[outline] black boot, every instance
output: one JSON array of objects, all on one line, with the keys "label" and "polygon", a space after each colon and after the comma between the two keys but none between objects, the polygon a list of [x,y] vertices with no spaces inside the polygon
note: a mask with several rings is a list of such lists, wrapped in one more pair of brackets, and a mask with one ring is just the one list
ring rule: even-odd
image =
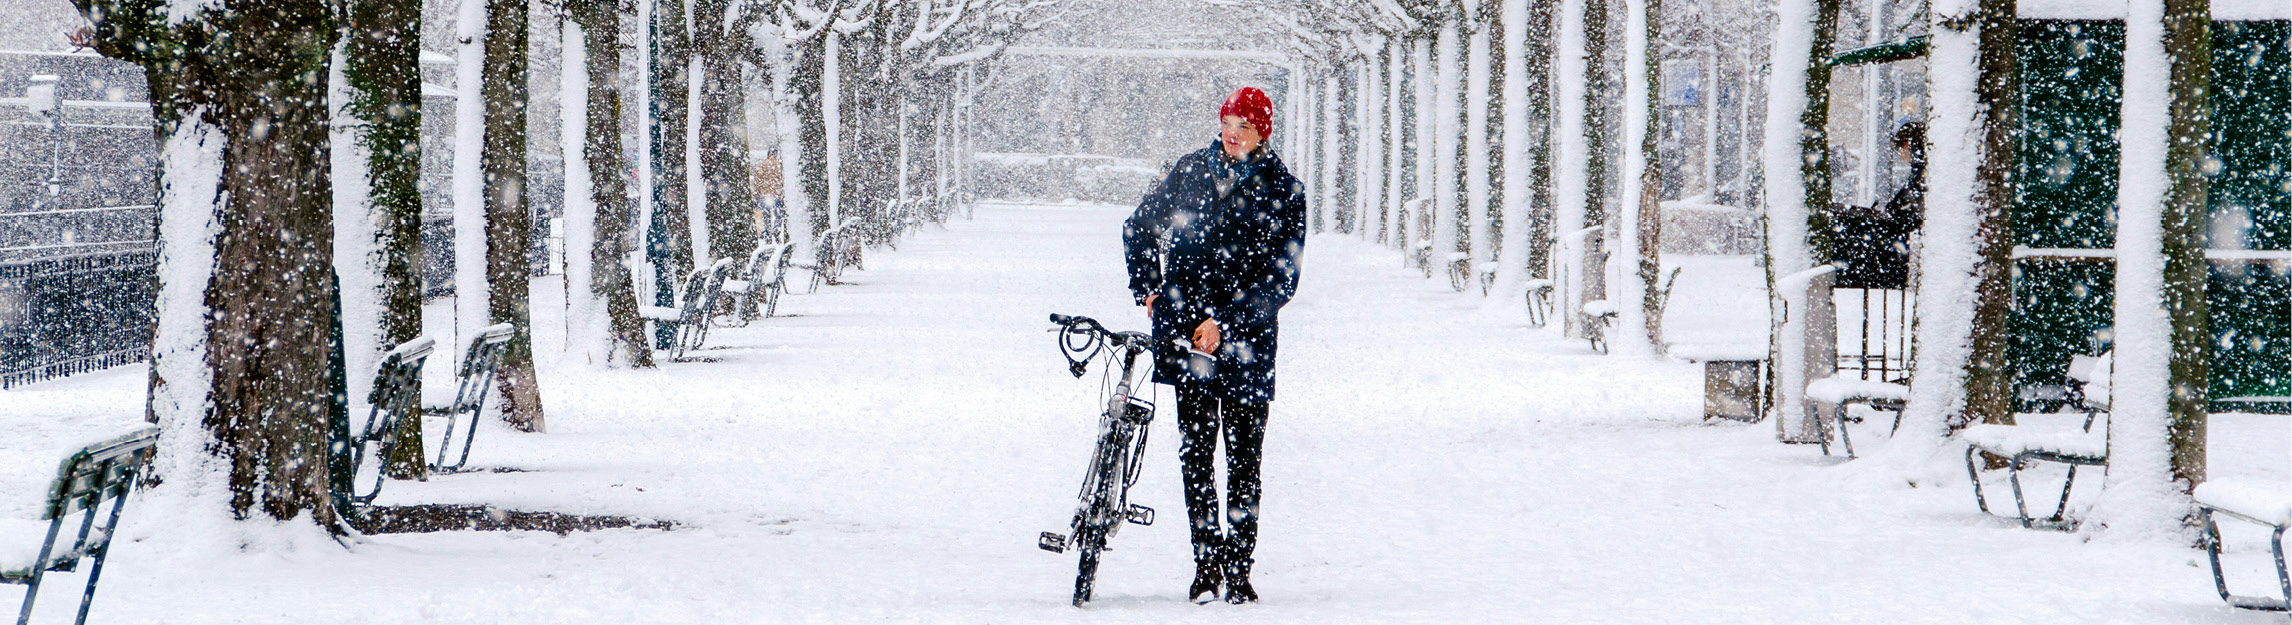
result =
[{"label": "black boot", "polygon": [[1214,557],[1206,560],[1197,560],[1197,572],[1188,592],[1189,600],[1198,605],[1217,601],[1220,597],[1220,590],[1224,577],[1223,572]]},{"label": "black boot", "polygon": [[1230,559],[1224,563],[1223,570],[1226,586],[1225,599],[1227,603],[1236,605],[1258,602],[1258,596],[1254,591],[1249,578],[1251,565],[1255,562],[1253,558]]}]

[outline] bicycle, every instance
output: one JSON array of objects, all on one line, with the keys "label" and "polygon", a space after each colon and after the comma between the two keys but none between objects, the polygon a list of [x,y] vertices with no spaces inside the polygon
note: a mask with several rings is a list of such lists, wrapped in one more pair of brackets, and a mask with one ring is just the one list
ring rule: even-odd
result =
[{"label": "bicycle", "polygon": [[1098,442],[1078,495],[1078,504],[1067,535],[1044,531],[1038,539],[1038,548],[1058,554],[1072,547],[1080,552],[1073,604],[1079,607],[1091,599],[1101,552],[1108,548],[1106,543],[1125,522],[1151,526],[1155,514],[1152,508],[1128,503],[1128,490],[1136,482],[1155,405],[1150,401],[1133,396],[1137,359],[1150,351],[1151,336],[1140,332],[1112,332],[1088,317],[1052,314],[1049,319],[1056,324],[1063,356],[1068,360],[1070,373],[1079,378],[1085,374],[1091,362],[1102,357],[1121,364],[1118,377],[1110,367],[1104,371],[1112,388],[1104,411],[1100,414]]}]

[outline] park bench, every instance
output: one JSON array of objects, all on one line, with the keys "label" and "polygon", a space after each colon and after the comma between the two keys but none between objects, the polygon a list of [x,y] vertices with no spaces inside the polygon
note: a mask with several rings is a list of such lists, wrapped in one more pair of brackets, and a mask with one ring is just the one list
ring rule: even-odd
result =
[{"label": "park bench", "polygon": [[1406,244],[1405,264],[1420,269],[1426,278],[1432,277],[1432,263],[1431,259],[1432,239],[1430,235],[1432,198],[1413,198],[1404,201],[1400,222],[1414,234]]},{"label": "park bench", "polygon": [[[337,434],[333,456],[338,461],[333,473],[335,478],[334,494],[338,508],[353,511],[372,502],[379,494],[385,479],[384,465],[399,446],[400,421],[419,406],[423,365],[434,350],[435,341],[427,337],[420,337],[395,347],[384,355],[378,366],[373,387],[368,398],[368,415],[363,425],[353,432],[345,422]],[[362,494],[355,489],[361,469],[372,469],[372,488]]]},{"label": "park bench", "polygon": [[[45,572],[72,572],[84,559],[90,566],[75,624],[84,624],[126,500],[142,468],[153,452],[159,429],[147,426],[125,435],[81,448],[64,460],[43,505],[42,522],[0,518],[0,583],[27,585],[17,624],[28,624]],[[66,525],[76,517],[77,530],[70,538],[63,535]],[[103,503],[109,501],[108,513]]]},{"label": "park bench", "polygon": [[1465,252],[1449,252],[1445,257],[1445,271],[1449,279],[1453,291],[1463,292],[1472,280],[1469,276],[1470,270],[1470,254]]},{"label": "park bench", "polygon": [[1830,453],[1829,441],[1834,431],[1846,456],[1855,458],[1847,425],[1849,421],[1859,421],[1860,418],[1850,417],[1848,408],[1852,405],[1861,404],[1876,410],[1893,411],[1895,416],[1889,435],[1899,429],[1902,411],[1907,402],[1909,388],[1905,385],[1877,380],[1848,379],[1834,376],[1816,380],[1806,386],[1805,395],[1810,399],[1831,404],[1830,419],[1827,423],[1817,417],[1818,437],[1825,455]]},{"label": "park bench", "polygon": [[856,219],[847,219],[842,223],[823,231],[816,237],[813,248],[815,258],[813,263],[797,265],[813,272],[807,292],[816,291],[821,284],[837,285],[843,270],[856,264],[858,239],[853,229]]},{"label": "park bench", "polygon": [[[437,459],[429,466],[432,470],[448,473],[461,471],[465,467],[486,398],[489,394],[502,358],[515,331],[514,325],[503,323],[481,329],[469,340],[457,376],[457,390],[453,402],[445,407],[425,408],[425,413],[445,415],[447,422],[441,438]],[[455,441],[457,425],[461,431],[461,450],[457,460],[449,465],[446,461]]]},{"label": "park bench", "polygon": [[1530,325],[1539,328],[1543,327],[1548,323],[1553,306],[1552,301],[1554,282],[1549,279],[1532,279],[1525,283],[1526,308]]},{"label": "park bench", "polygon": [[723,259],[707,267],[696,269],[687,276],[679,290],[679,304],[675,306],[640,306],[641,317],[672,328],[674,333],[670,345],[671,359],[681,361],[685,353],[699,348],[705,340],[715,309],[723,291],[724,275],[735,259]]},{"label": "park bench", "polygon": [[[1986,454],[2004,459],[2016,503],[2018,520],[2027,529],[2042,523],[2060,529],[2069,529],[2064,517],[2078,466],[2106,466],[2108,456],[2106,430],[2094,431],[2096,419],[2109,410],[2112,355],[2106,352],[2099,356],[2076,355],[2072,358],[2062,390],[2068,407],[2084,413],[2083,425],[2076,430],[2050,429],[2023,425],[1979,424],[1966,428],[1959,436],[1970,445],[1966,453],[1967,471],[1973,483],[1978,506],[1985,513],[1991,513],[1982,489],[1979,470],[1982,456]],[[2055,513],[2045,519],[2033,519],[2028,512],[2019,477],[2021,469],[2034,462],[2049,462],[2067,465],[2067,473]]]},{"label": "park bench", "polygon": [[[2266,485],[2227,480],[2212,480],[2197,486],[2193,493],[2198,509],[2203,530],[2202,541],[2207,552],[2217,590],[2224,601],[2235,608],[2274,611],[2292,610],[2292,572],[2288,572],[2284,548],[2284,539],[2288,526],[2292,526],[2292,492],[2279,485]],[[2216,518],[2223,515],[2270,529],[2271,549],[2281,598],[2235,595],[2229,591],[2220,561],[2221,541]]]},{"label": "park bench", "polygon": [[754,313],[760,309],[763,317],[774,317],[777,300],[785,291],[785,274],[791,264],[794,243],[775,244],[760,244],[751,255],[742,278],[724,280],[722,291],[739,297],[733,318],[742,326],[755,317]]},{"label": "park bench", "polygon": [[1585,337],[1594,351],[1603,354],[1608,353],[1608,343],[1605,336],[1618,316],[1618,310],[1611,300],[1593,300],[1584,302],[1581,311],[1581,322]]}]

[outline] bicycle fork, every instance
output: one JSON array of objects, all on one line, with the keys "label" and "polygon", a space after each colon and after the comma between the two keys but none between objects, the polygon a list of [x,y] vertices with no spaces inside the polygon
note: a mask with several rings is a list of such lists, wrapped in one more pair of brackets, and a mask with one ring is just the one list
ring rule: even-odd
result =
[{"label": "bicycle fork", "polygon": [[1154,408],[1153,403],[1133,396],[1131,382],[1136,358],[1143,349],[1130,349],[1125,352],[1122,377],[1100,420],[1101,437],[1078,497],[1078,505],[1069,536],[1044,531],[1038,539],[1038,548],[1060,554],[1068,547],[1105,549],[1104,545],[1070,544],[1095,534],[1101,542],[1118,531],[1123,521],[1140,525],[1151,525],[1156,516],[1153,508],[1127,503],[1127,490],[1136,480],[1146,445]]}]

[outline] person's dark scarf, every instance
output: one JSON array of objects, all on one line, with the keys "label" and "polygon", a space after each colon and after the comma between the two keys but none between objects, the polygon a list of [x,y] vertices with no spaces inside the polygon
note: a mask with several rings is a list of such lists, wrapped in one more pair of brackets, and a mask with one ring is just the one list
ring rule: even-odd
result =
[{"label": "person's dark scarf", "polygon": [[1217,158],[1213,159],[1213,179],[1220,198],[1228,196],[1239,182],[1263,166],[1268,149],[1262,144],[1243,159],[1234,159],[1221,148],[1217,153]]}]

